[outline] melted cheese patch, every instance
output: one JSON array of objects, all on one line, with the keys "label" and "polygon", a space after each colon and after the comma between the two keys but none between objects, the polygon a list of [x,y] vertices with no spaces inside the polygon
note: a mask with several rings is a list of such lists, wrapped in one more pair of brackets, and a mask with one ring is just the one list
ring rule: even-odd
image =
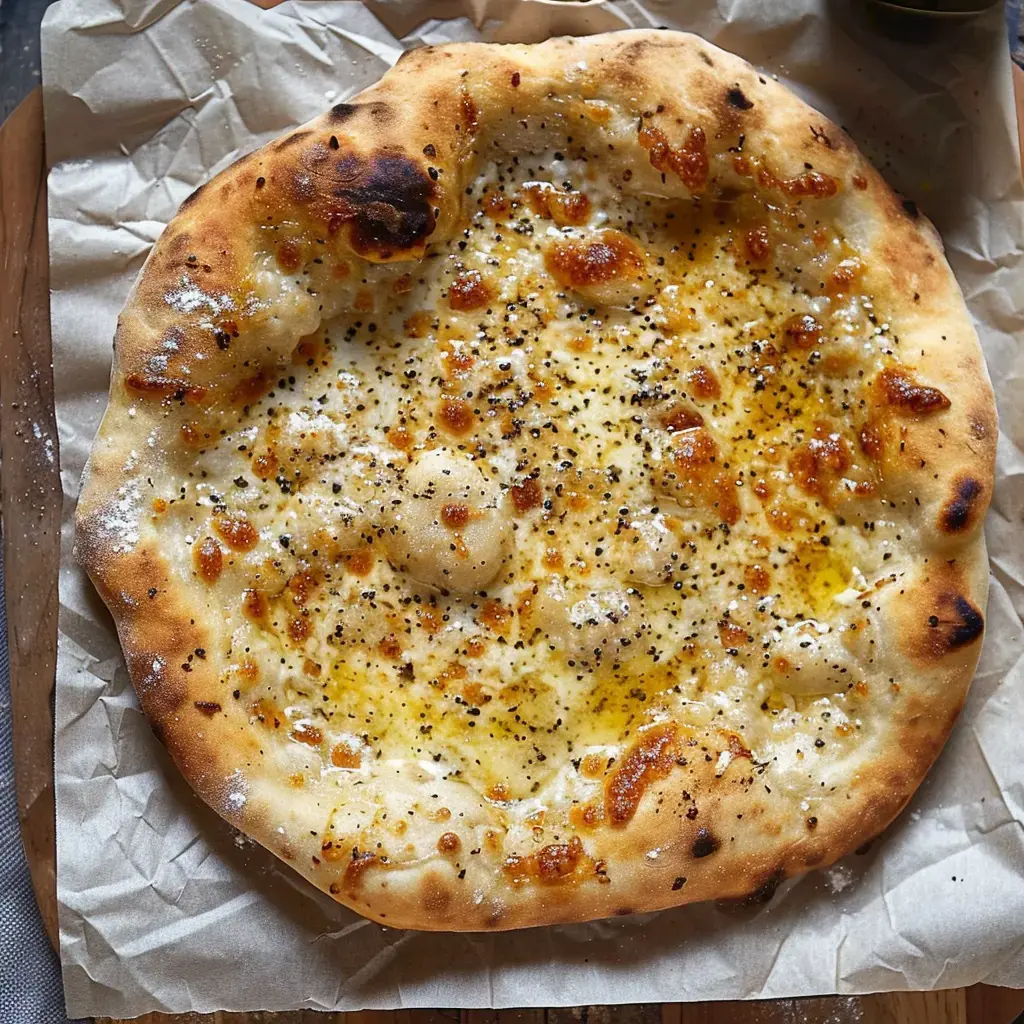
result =
[{"label": "melted cheese patch", "polygon": [[743,193],[715,202],[629,198],[583,163],[541,153],[493,168],[471,187],[465,229],[417,263],[337,269],[319,261],[286,270],[275,255],[273,226],[251,283],[259,298],[285,298],[303,332],[279,377],[228,410],[198,411],[178,477],[152,484],[160,533],[185,539],[178,569],[208,595],[211,619],[223,620],[224,700],[242,701],[252,722],[322,780],[370,771],[375,764],[414,762],[522,814],[592,799],[602,772],[650,727],[669,722],[712,747],[720,775],[735,761],[774,766],[778,784],[816,793],[872,727],[865,695],[890,684],[871,668],[877,632],[867,591],[899,575],[888,555],[898,536],[857,433],[868,416],[866,382],[891,358],[892,332],[856,287],[860,257],[842,236],[814,221],[815,199],[782,208]]}]

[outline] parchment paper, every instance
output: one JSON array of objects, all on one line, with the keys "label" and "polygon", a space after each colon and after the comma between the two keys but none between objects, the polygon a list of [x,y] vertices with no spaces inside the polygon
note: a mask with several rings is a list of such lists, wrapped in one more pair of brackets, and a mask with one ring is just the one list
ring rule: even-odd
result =
[{"label": "parchment paper", "polygon": [[[734,0],[571,5],[524,2],[293,2],[266,13],[240,0],[65,0],[50,9],[43,26],[54,345],[62,478],[66,494],[56,719],[56,766],[61,947],[68,1009],[74,1015],[132,1015],[152,1010],[534,1006],[733,998],[961,986],[981,980],[1024,987],[1024,637],[1020,620],[1024,607],[1024,278],[1024,211],[1007,49],[999,10],[927,45],[887,41],[860,18],[860,9],[818,0]],[[238,156],[375,81],[404,47],[459,38],[538,40],[550,34],[660,25],[692,29],[778,75],[850,131],[898,187],[936,221],[979,327],[999,399],[1002,422],[998,484],[988,526],[993,576],[984,653],[967,707],[943,756],[907,812],[869,852],[785,887],[760,911],[728,911],[707,905],[633,918],[499,935],[427,935],[386,930],[342,909],[222,824],[182,783],[137,708],[109,619],[71,555],[71,517],[82,468],[105,401],[114,319],[149,248],[186,194]]]}]

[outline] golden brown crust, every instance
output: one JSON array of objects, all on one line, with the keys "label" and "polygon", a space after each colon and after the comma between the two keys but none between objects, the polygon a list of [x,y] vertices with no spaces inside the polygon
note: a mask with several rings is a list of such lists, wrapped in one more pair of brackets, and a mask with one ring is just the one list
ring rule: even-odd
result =
[{"label": "golden brown crust", "polygon": [[[982,523],[992,487],[996,426],[994,403],[977,339],[935,233],[911,204],[901,203],[840,129],[745,63],[696,37],[664,32],[626,32],[525,46],[446,45],[409,52],[376,86],[240,161],[192,194],[156,244],[119,320],[110,401],[92,456],[78,512],[77,553],[113,613],[142,706],[189,781],[214,808],[347,905],[388,925],[432,929],[501,929],[650,910],[708,898],[766,898],[782,879],[831,862],[881,831],[903,807],[939,752],[962,704],[980,650],[987,581]],[[188,421],[191,410],[247,401],[267,387],[297,338],[315,325],[310,313],[248,302],[250,255],[274,233],[278,266],[296,267],[315,250],[369,262],[418,261],[431,243],[459,230],[464,186],[497,137],[508,152],[539,145],[570,130],[601,145],[599,160],[631,172],[633,189],[687,197],[710,188],[710,159],[741,146],[736,180],[758,176],[759,186],[801,201],[825,196],[860,250],[871,254],[864,287],[885,295],[900,326],[900,354],[913,379],[880,377],[865,411],[863,440],[903,519],[916,527],[915,574],[878,590],[865,614],[881,620],[889,662],[910,661],[888,728],[835,798],[807,816],[781,795],[769,766],[668,730],[648,736],[619,766],[607,793],[604,820],[492,871],[459,869],[458,838],[438,841],[442,857],[399,867],[382,854],[308,838],[322,825],[322,812],[293,797],[284,778],[252,772],[255,742],[241,709],[222,706],[221,665],[204,653],[216,648],[220,623],[199,618],[195,600],[165,552],[146,540],[138,477],[161,471],[161,453],[140,441],[170,415]]]}]

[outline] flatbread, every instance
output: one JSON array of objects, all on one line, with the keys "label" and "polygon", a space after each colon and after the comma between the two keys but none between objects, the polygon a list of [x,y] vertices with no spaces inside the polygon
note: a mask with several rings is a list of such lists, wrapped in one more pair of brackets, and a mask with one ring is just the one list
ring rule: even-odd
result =
[{"label": "flatbread", "polygon": [[980,649],[988,577],[982,523],[992,487],[997,418],[979,343],[935,232],[912,203],[900,201],[840,129],[752,66],[694,36],[643,30],[528,46],[448,45],[411,51],[374,87],[236,163],[190,195],[151,252],[118,322],[110,396],[78,507],[77,552],[114,616],[140,703],[188,781],[216,811],[342,903],[391,927],[497,930],[652,910],[709,898],[768,898],[782,879],[830,862],[879,833],[905,805],[940,750],[963,703]]}]

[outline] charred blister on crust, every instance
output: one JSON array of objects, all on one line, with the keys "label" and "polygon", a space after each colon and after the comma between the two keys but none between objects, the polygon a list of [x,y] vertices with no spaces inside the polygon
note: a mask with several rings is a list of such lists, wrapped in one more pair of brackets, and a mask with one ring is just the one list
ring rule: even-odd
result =
[{"label": "charred blister on crust", "polygon": [[337,127],[363,114],[369,115],[379,122],[388,120],[392,115],[391,107],[383,101],[369,101],[352,104],[343,102],[332,107],[328,115],[329,122]]},{"label": "charred blister on crust", "polygon": [[301,142],[312,134],[312,130],[299,130],[288,135],[274,144],[273,149],[278,152],[284,151],[292,147]]},{"label": "charred blister on crust", "polygon": [[785,878],[785,869],[778,868],[746,896],[740,898],[736,903],[741,906],[758,906],[769,902],[774,896],[779,886]]},{"label": "charred blister on crust", "polygon": [[401,152],[384,150],[367,157],[349,155],[340,160],[332,174],[331,200],[324,199],[332,207],[327,214],[327,229],[332,234],[350,224],[352,248],[359,254],[387,259],[399,252],[413,250],[423,245],[436,226],[434,209],[435,183],[420,165]]},{"label": "charred blister on crust", "polygon": [[725,95],[726,101],[730,106],[738,110],[750,110],[754,105],[752,101],[748,99],[744,92],[737,86],[727,90]]},{"label": "charred blister on crust", "polygon": [[984,619],[982,613],[972,605],[968,599],[962,596],[956,596],[953,603],[959,621],[953,624],[949,634],[949,642],[951,649],[957,649],[971,644],[982,637],[984,629]]},{"label": "charred blister on crust", "polygon": [[985,492],[985,487],[980,481],[971,476],[961,476],[954,481],[954,495],[941,509],[939,519],[940,530],[947,533],[962,533],[978,519],[975,513]]},{"label": "charred blister on crust", "polygon": [[360,105],[343,102],[332,107],[328,115],[330,122],[335,125],[339,125],[344,123],[358,114],[361,109]]},{"label": "charred blister on crust", "polygon": [[938,595],[933,613],[927,616],[924,637],[924,654],[937,659],[960,650],[980,640],[984,631],[984,617],[968,598],[956,592],[945,592]]},{"label": "charred blister on crust", "polygon": [[720,847],[720,843],[716,836],[706,827],[702,826],[697,830],[695,839],[691,848],[691,855],[696,859],[706,858],[716,852]]}]

